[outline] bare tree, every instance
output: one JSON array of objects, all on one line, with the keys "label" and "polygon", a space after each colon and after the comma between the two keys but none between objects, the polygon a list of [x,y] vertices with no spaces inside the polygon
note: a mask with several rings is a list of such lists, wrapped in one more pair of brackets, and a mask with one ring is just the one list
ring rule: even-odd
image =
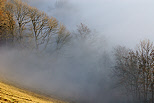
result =
[{"label": "bare tree", "polygon": [[86,38],[90,36],[91,30],[88,28],[89,27],[84,24],[82,22],[81,24],[76,26],[78,27],[77,30],[78,32],[77,37],[80,38]]},{"label": "bare tree", "polygon": [[32,34],[35,40],[35,43],[36,49],[39,49],[39,45],[43,45],[43,43],[45,47],[47,46],[49,42],[52,35],[56,34],[56,33],[58,26],[58,21],[54,18],[53,17],[49,18],[44,12],[40,12],[38,9],[34,8],[31,7],[30,10],[31,14],[30,12],[29,16],[31,20],[32,26]]},{"label": "bare tree", "polygon": [[29,5],[25,3],[20,0],[11,0],[10,2],[13,4],[14,8],[13,7],[14,16],[17,22],[18,28],[18,32],[19,36],[17,36],[17,40],[18,38],[21,43],[22,38],[24,37],[23,32],[25,29],[26,31],[26,23],[27,25],[30,21],[30,18],[28,16],[29,12],[30,14],[29,9]]},{"label": "bare tree", "polygon": [[60,24],[59,28],[58,29],[56,40],[57,45],[57,49],[60,49],[63,45],[67,43],[71,37],[70,38],[70,33],[66,28],[64,25]]},{"label": "bare tree", "polygon": [[[150,66],[152,65],[151,64],[153,61],[151,55],[154,49],[153,43],[152,43],[148,40],[142,40],[144,41],[140,42],[140,44],[138,48],[137,53],[139,54],[138,58],[139,62],[140,75],[140,79],[139,82],[141,82],[141,86],[143,91],[142,90],[144,97],[144,102],[147,102],[148,101],[150,96],[148,95],[151,95],[152,91],[151,92],[152,87],[151,89],[152,79],[151,70],[153,71],[152,69],[154,68]],[[152,98],[151,100],[153,100]]]},{"label": "bare tree", "polygon": [[153,103],[153,66],[153,53],[154,47],[152,43],[148,40],[142,40],[138,46],[138,48],[136,51],[130,50],[123,48],[117,48],[115,54],[116,60],[115,73],[118,77],[120,80],[120,82],[119,83],[125,86],[127,90],[133,94],[135,94],[135,97],[139,99],[141,101],[145,103]]}]

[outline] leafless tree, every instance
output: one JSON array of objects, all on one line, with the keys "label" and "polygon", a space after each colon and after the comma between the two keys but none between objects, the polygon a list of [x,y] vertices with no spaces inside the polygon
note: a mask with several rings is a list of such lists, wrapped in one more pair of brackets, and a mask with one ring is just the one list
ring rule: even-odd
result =
[{"label": "leafless tree", "polygon": [[152,43],[148,40],[142,40],[138,46],[138,49],[134,51],[132,50],[127,49],[123,47],[117,48],[115,52],[116,62],[115,71],[116,71],[115,73],[118,77],[120,82],[119,83],[125,86],[127,90],[133,94],[137,98],[141,101],[145,103],[153,103],[153,66],[153,53],[154,47]]}]

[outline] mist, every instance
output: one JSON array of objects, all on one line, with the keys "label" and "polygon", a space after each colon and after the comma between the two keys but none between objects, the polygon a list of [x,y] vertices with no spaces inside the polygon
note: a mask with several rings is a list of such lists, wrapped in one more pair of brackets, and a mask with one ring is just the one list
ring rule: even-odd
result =
[{"label": "mist", "polygon": [[[90,103],[97,102],[95,103],[105,102],[109,102],[111,103],[117,100],[117,102],[120,95],[118,96],[113,93],[119,94],[113,91],[112,83],[110,79],[110,60],[107,55],[107,47],[101,44],[93,44],[89,45],[90,43],[89,41],[85,42],[80,42],[76,43],[74,39],[73,42],[65,47],[59,51],[51,54],[52,53],[47,52],[40,54],[32,52],[28,50],[24,50],[8,49],[4,48],[0,53],[1,62],[0,63],[1,67],[0,71],[2,80],[6,80],[13,83],[20,87],[30,90],[34,92],[43,94],[47,96],[56,98],[61,99],[72,102],[86,103]],[[96,49],[101,45],[102,48]]]},{"label": "mist", "polygon": [[[72,8],[70,9],[64,9],[63,7],[63,14],[60,13],[59,10],[55,10],[55,12],[53,12],[54,10],[48,8],[54,8],[53,5],[54,0],[47,0],[45,1],[37,0],[35,1],[30,1],[34,4],[39,1],[41,5],[33,5],[41,9],[42,10],[45,10],[49,14],[56,17],[62,22],[69,27],[74,27],[81,22],[82,22],[95,29],[98,31],[100,31],[101,35],[105,35],[113,46],[117,45],[122,44],[131,48],[141,40],[146,38],[151,40],[152,41],[154,31],[153,28],[154,22],[153,20],[154,16],[153,12],[154,6],[153,8],[154,1],[150,0],[98,0],[89,0],[91,1],[85,0],[68,0],[69,3]],[[45,6],[42,3],[47,5],[46,8],[42,9],[40,8]]]},{"label": "mist", "polygon": [[76,30],[76,26],[81,23],[85,24],[93,30],[97,32],[96,34],[95,42],[91,44],[91,40],[84,41],[77,41],[73,38],[68,44],[58,51],[51,53],[51,50],[49,49],[43,53],[39,54],[26,50],[10,49],[3,47],[0,53],[0,61],[1,69],[0,67],[1,78],[11,81],[19,85],[24,88],[47,95],[47,96],[67,100],[65,101],[84,103],[129,103],[133,101],[126,95],[121,94],[124,89],[115,89],[115,85],[116,79],[112,77],[112,69],[114,65],[114,60],[112,50],[117,45],[122,45],[130,48],[134,48],[137,43],[141,40],[147,38],[153,41],[154,36],[152,35],[154,32],[153,25],[154,27],[154,19],[153,9],[154,1],[150,0],[90,0],[92,1],[84,0],[69,0],[65,2],[62,6],[58,7],[55,4],[57,0],[34,0],[32,1],[28,0],[28,4],[46,12],[47,14],[56,18],[68,28],[72,33]]}]

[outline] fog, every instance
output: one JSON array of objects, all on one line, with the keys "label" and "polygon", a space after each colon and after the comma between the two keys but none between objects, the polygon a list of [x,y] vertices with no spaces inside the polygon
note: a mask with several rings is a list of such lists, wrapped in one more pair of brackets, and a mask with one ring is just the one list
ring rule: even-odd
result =
[{"label": "fog", "polygon": [[[95,29],[101,32],[101,34],[106,36],[109,40],[112,45],[122,44],[129,47],[133,48],[135,43],[136,45],[141,39],[145,39],[146,38],[152,40],[154,31],[153,27],[154,23],[153,17],[154,19],[153,9],[154,1],[152,0],[89,0],[72,0],[68,1],[70,5],[73,8],[69,9],[68,10],[66,6],[66,11],[61,14],[59,11],[55,11],[57,13],[52,12],[54,11],[48,8],[53,8],[53,2],[56,0],[47,0],[43,1],[41,0],[37,0],[33,1],[30,1],[34,3],[32,5],[36,6],[42,10],[44,10],[53,16],[57,17],[58,19],[66,25],[70,27],[74,27],[81,22],[82,22]],[[35,3],[39,1],[40,5],[37,3]]]},{"label": "fog", "polygon": [[[109,75],[111,65],[109,66],[110,61],[109,59],[105,45],[97,44],[93,44],[89,45],[90,43],[89,41],[85,42],[80,41],[79,43],[73,42],[69,46],[69,44],[64,48],[59,51],[52,54],[48,52],[40,54],[28,51],[29,50],[21,50],[1,48],[2,49],[0,53],[1,77],[2,80],[6,80],[20,87],[39,93],[47,95],[47,96],[73,102],[85,103],[92,103],[94,102],[99,103],[104,102],[108,102],[113,103],[116,99],[119,103],[119,101],[123,101],[123,99],[119,99],[121,95],[113,89],[112,83],[110,79],[112,75]],[[96,49],[101,45],[102,48]]]},{"label": "fog", "polygon": [[92,44],[88,42],[75,42],[73,38],[72,42],[59,51],[52,54],[51,55],[49,51],[42,54],[38,54],[25,50],[3,49],[0,53],[0,62],[1,68],[0,70],[2,78],[12,81],[24,87],[34,91],[43,93],[49,96],[58,98],[74,102],[85,103],[122,103],[131,102],[130,98],[126,96],[121,94],[122,89],[114,89],[114,85],[115,81],[112,77],[113,58],[112,49],[117,45],[122,45],[127,47],[134,48],[137,43],[141,40],[147,38],[153,41],[154,25],[154,19],[153,9],[154,1],[150,0],[70,0],[65,2],[62,7],[55,7],[55,0],[34,0],[32,1],[28,0],[28,3],[32,6],[34,6],[47,13],[47,14],[56,18],[61,22],[72,32],[76,29],[76,25],[79,25],[81,22],[87,25],[93,30],[97,31],[96,42]]}]

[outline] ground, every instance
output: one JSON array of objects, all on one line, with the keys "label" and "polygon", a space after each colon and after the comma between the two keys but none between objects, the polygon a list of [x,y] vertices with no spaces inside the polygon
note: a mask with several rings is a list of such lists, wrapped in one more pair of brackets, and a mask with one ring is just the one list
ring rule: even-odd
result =
[{"label": "ground", "polygon": [[5,83],[1,82],[0,83],[0,103],[68,103],[66,102],[65,102],[58,100],[45,97],[31,92],[29,92],[25,90],[20,89]]}]

